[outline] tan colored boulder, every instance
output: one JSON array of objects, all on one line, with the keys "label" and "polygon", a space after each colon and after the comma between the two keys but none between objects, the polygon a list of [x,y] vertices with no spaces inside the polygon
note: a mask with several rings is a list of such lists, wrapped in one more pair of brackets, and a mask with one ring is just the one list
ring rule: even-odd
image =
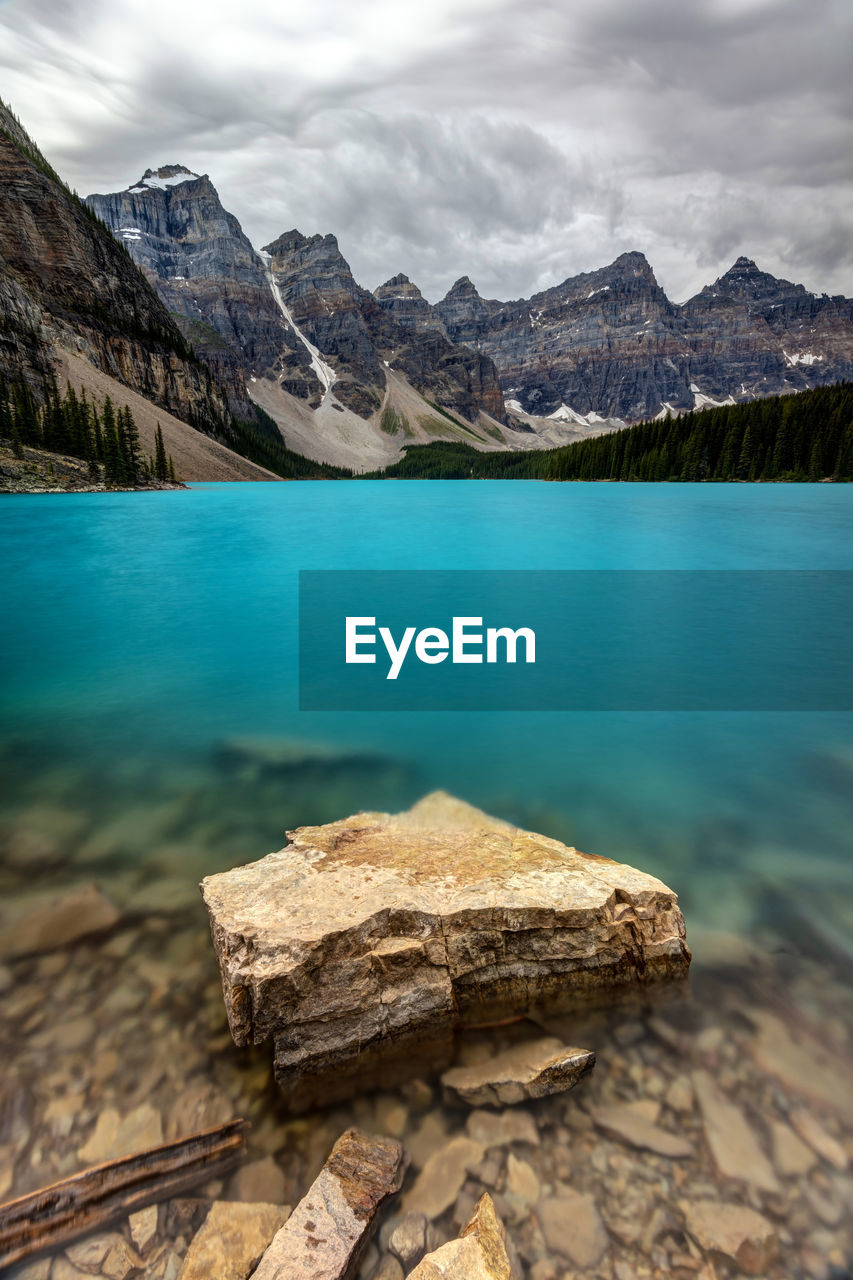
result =
[{"label": "tan colored boulder", "polygon": [[132,1242],[143,1256],[157,1236],[159,1215],[157,1204],[152,1204],[130,1215],[128,1219]]},{"label": "tan colored boulder", "polygon": [[487,1148],[505,1146],[518,1142],[538,1147],[540,1140],[535,1120],[529,1111],[516,1109],[499,1112],[488,1110],[473,1110],[466,1120],[466,1131],[470,1137]]},{"label": "tan colored boulder", "polygon": [[804,1106],[791,1107],[790,1120],[799,1137],[822,1159],[833,1165],[840,1172],[846,1172],[849,1162],[846,1151],[839,1141],[832,1137],[810,1112]]},{"label": "tan colored boulder", "polygon": [[273,1238],[289,1217],[289,1208],[268,1203],[249,1203],[214,1201],[204,1222],[190,1243],[178,1280],[209,1280],[214,1276],[219,1280],[247,1280]]},{"label": "tan colored boulder", "polygon": [[754,1006],[744,1011],[755,1027],[755,1034],[748,1043],[753,1059],[759,1068],[780,1082],[786,1091],[793,1092],[818,1106],[839,1115],[848,1125],[853,1124],[853,1068],[845,1058],[818,1041],[802,1027],[791,1028],[775,1014]]},{"label": "tan colored boulder", "polygon": [[253,1275],[253,1280],[346,1280],[355,1274],[360,1257],[369,1244],[377,1211],[400,1188],[406,1169],[405,1153],[397,1141],[371,1136],[353,1128],[346,1131],[335,1144],[322,1170],[289,1218],[273,1238]]},{"label": "tan colored boulder", "polygon": [[498,821],[443,793],[435,793],[403,814],[362,813],[325,826],[295,830],[285,848],[255,863],[207,878],[203,884],[232,1036],[240,1046],[273,1039],[276,1076],[294,1109],[342,1098],[369,1084],[388,1084],[450,1063],[454,1029],[527,1011],[531,1006],[558,1011],[599,993],[686,975],[689,960],[683,919],[674,892],[648,874]]},{"label": "tan colored boulder", "polygon": [[159,1111],[149,1103],[142,1103],[122,1119],[114,1108],[109,1107],[100,1112],[94,1130],[87,1141],[76,1153],[82,1164],[94,1164],[160,1145],[163,1140],[162,1118]]},{"label": "tan colored boulder", "polygon": [[472,1217],[457,1240],[446,1243],[423,1259],[409,1275],[408,1280],[516,1280],[516,1275],[507,1250],[506,1232],[495,1210],[494,1204],[489,1194],[484,1194],[479,1201]]},{"label": "tan colored boulder", "polygon": [[787,1124],[771,1118],[770,1125],[773,1147],[773,1156],[776,1169],[784,1177],[800,1177],[809,1172],[817,1163],[818,1157],[810,1147]]},{"label": "tan colored boulder", "polygon": [[268,1156],[245,1164],[232,1175],[228,1188],[227,1199],[240,1202],[281,1204],[285,1201],[287,1193],[287,1185],[285,1177],[273,1157]]}]

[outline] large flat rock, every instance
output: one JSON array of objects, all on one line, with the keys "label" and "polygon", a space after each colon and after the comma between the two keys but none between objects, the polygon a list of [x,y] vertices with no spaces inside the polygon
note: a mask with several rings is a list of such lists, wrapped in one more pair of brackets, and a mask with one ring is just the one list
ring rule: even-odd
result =
[{"label": "large flat rock", "polygon": [[449,1061],[454,1029],[537,1009],[560,1009],[603,992],[684,976],[689,964],[684,923],[675,894],[660,881],[640,871],[496,820],[443,793],[434,793],[403,814],[361,813],[332,824],[293,831],[285,848],[257,862],[203,880],[232,1036],[240,1046],[273,1039],[276,1075],[294,1108],[340,1098],[368,1083],[387,1083]]}]

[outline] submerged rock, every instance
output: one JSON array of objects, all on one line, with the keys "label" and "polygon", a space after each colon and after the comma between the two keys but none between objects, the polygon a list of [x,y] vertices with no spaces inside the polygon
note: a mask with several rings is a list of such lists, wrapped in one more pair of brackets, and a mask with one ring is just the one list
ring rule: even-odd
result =
[{"label": "submerged rock", "polygon": [[539,1133],[533,1116],[526,1110],[509,1110],[498,1113],[485,1110],[474,1110],[469,1115],[466,1124],[466,1130],[469,1136],[487,1148],[505,1146],[515,1142],[520,1142],[535,1146],[540,1144]]},{"label": "submerged rock", "polygon": [[403,814],[361,813],[333,824],[294,831],[286,848],[252,864],[206,878],[201,887],[210,916],[232,1036],[239,1046],[273,1039],[276,1076],[294,1109],[346,1097],[358,1088],[403,1079],[449,1063],[454,1029],[538,1008],[559,1010],[603,992],[686,975],[690,957],[675,893],[650,875],[501,822],[443,793],[435,793]]},{"label": "submerged rock", "polygon": [[118,908],[91,882],[60,897],[41,894],[29,904],[29,908],[12,920],[7,912],[0,924],[0,959],[7,960],[26,955],[48,952],[69,946],[87,937],[108,931],[118,923],[120,916]]},{"label": "submerged rock", "polygon": [[472,1107],[513,1105],[528,1099],[535,1099],[566,1091],[574,1087],[594,1066],[596,1056],[589,1050],[567,1047],[555,1038],[545,1038],[528,1043],[516,1045],[484,1063],[453,1068],[442,1075],[442,1085]]},{"label": "submerged rock", "polygon": [[849,1161],[845,1148],[834,1138],[825,1129],[805,1107],[797,1106],[790,1110],[790,1120],[799,1137],[822,1159],[833,1165],[840,1172],[846,1172]]},{"label": "submerged rock", "polygon": [[553,1196],[541,1201],[536,1210],[544,1237],[549,1249],[566,1258],[578,1268],[595,1267],[609,1247],[609,1237],[593,1197],[566,1187]]},{"label": "submerged rock", "polygon": [[506,1232],[497,1214],[491,1197],[485,1193],[478,1202],[474,1213],[458,1239],[446,1243],[423,1259],[409,1275],[409,1280],[517,1280],[517,1272],[511,1262],[507,1247]]},{"label": "submerged rock", "polygon": [[289,1210],[270,1203],[251,1203],[215,1201],[203,1224],[191,1242],[178,1280],[207,1280],[214,1276],[219,1280],[246,1280],[256,1266],[275,1234],[288,1219]]},{"label": "submerged rock", "polygon": [[696,1070],[693,1074],[693,1087],[701,1112],[705,1135],[715,1164],[721,1176],[742,1180],[763,1191],[773,1194],[780,1192],[781,1188],[769,1161],[761,1149],[754,1133],[740,1109],[722,1096],[708,1072]]},{"label": "submerged rock", "polygon": [[772,1262],[778,1243],[773,1227],[767,1219],[747,1206],[723,1203],[716,1200],[682,1201],[680,1207],[684,1217],[687,1232],[712,1259],[720,1255],[749,1275],[762,1275]]},{"label": "submerged rock", "polygon": [[684,1138],[661,1128],[650,1120],[636,1105],[629,1103],[595,1107],[590,1112],[596,1126],[610,1136],[616,1137],[630,1146],[651,1151],[669,1158],[688,1158],[695,1154],[692,1144]]},{"label": "submerged rock", "polygon": [[431,1219],[436,1219],[454,1203],[465,1181],[468,1171],[479,1163],[485,1154],[486,1148],[480,1142],[458,1134],[429,1156],[417,1178],[405,1195],[404,1206],[408,1212],[421,1212]]},{"label": "submerged rock", "polygon": [[388,1139],[372,1137],[356,1129],[349,1129],[337,1141],[318,1177],[269,1245],[253,1275],[253,1280],[342,1280],[355,1274],[358,1261],[370,1241],[376,1213],[383,1203],[400,1188],[406,1167],[405,1153],[399,1143]]},{"label": "submerged rock", "polygon": [[438,1239],[433,1240],[434,1230],[425,1214],[409,1212],[402,1219],[390,1235],[388,1242],[388,1249],[399,1261],[406,1275],[420,1261],[426,1251],[438,1243]]}]

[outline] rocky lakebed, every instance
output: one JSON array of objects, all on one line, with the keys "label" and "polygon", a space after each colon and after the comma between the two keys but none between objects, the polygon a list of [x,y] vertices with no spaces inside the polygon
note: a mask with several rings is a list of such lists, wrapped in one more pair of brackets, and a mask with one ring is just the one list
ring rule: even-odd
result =
[{"label": "rocky lakebed", "polygon": [[[853,1002],[847,957],[831,914],[808,938],[756,914],[748,931],[684,923],[673,892],[643,871],[587,855],[438,795],[407,809],[418,789],[399,761],[296,744],[233,739],[178,775],[148,777],[146,761],[123,760],[109,778],[61,754],[34,775],[29,743],[6,744],[0,881],[0,1204],[27,1195],[89,1168],[243,1118],[249,1123],[241,1162],[2,1272],[25,1280],[164,1280],[317,1278],[503,1280],[716,1280],[745,1274],[772,1280],[844,1280],[853,1261]],[[278,854],[284,829],[301,828]]]}]

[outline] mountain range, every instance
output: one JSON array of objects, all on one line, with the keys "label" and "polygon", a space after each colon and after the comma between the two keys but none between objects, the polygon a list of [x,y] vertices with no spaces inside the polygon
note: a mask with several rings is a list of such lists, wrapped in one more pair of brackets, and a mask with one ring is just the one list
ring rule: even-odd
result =
[{"label": "mountain range", "polygon": [[[200,354],[228,380],[234,404],[245,394],[269,411],[293,447],[333,462],[353,462],[338,437],[350,434],[356,454],[366,446],[364,424],[375,424],[368,460],[398,454],[400,441],[447,434],[430,422],[429,410],[406,399],[403,386],[452,413],[482,447],[543,447],[656,416],[836,382],[853,375],[853,300],[816,294],[759,270],[754,262],[741,256],[724,275],[680,306],[670,302],[642,253],[626,253],[601,269],[573,277],[528,299],[505,302],[483,298],[464,276],[433,306],[404,274],[397,274],[371,293],[356,282],[335,238],[289,231],[255,252],[233,215],[225,211],[209,178],[174,165],[150,171],[124,192],[90,196],[87,202],[123,242]],[[329,404],[347,419],[336,424],[327,411]]]},{"label": "mountain range", "polygon": [[522,300],[484,299],[466,276],[433,305],[403,273],[370,292],[355,280],[334,236],[288,231],[256,250],[233,213],[225,210],[210,178],[176,164],[149,170],[123,191],[79,198],[68,190],[12,115],[0,104],[0,374],[42,383],[58,358],[82,362],[226,447],[245,452],[247,439],[289,449],[310,459],[362,471],[388,465],[410,444],[438,439],[468,443],[482,450],[547,448],[645,419],[799,390],[853,378],[853,300],[817,294],[761,271],[743,256],[721,277],[679,306],[669,300],[644,256],[637,251]]}]

